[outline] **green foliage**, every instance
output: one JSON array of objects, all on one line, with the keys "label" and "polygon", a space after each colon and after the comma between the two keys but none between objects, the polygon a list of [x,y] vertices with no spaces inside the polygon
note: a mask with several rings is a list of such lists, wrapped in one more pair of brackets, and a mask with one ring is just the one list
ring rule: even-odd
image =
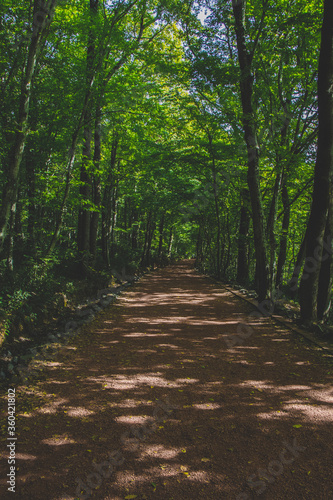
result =
[{"label": "green foliage", "polygon": [[[118,3],[106,2],[93,14],[87,1],[58,2],[54,18],[48,30],[33,79],[29,116],[29,132],[22,159],[17,201],[3,250],[0,273],[5,284],[1,292],[2,308],[13,307],[27,315],[34,314],[39,300],[50,304],[57,292],[74,293],[77,280],[97,275],[107,281],[113,268],[133,275],[139,267],[167,262],[171,258],[197,256],[197,262],[205,271],[233,280],[237,272],[238,242],[242,194],[247,187],[247,155],[242,126],[242,110],[239,88],[240,77],[231,2],[142,1],[131,3],[125,0]],[[316,78],[322,10],[318,4],[300,2],[268,2],[264,17],[262,1],[247,1],[246,36],[250,48],[256,47],[253,63],[254,92],[253,96],[260,154],[260,181],[265,219],[269,216],[274,186],[279,172],[283,171],[291,209],[284,281],[289,279],[305,232],[311,199],[312,178],[315,159],[317,125]],[[0,6],[0,69],[2,77],[0,112],[0,179],[3,186],[8,174],[7,165],[14,138],[23,75],[29,41],[29,5],[15,0],[6,0]],[[84,250],[78,248],[79,220],[83,213],[90,222],[96,214],[98,218],[96,242]],[[281,245],[284,205],[279,192],[275,225],[275,258]],[[251,283],[255,276],[253,229],[251,223],[246,238]],[[50,254],[50,244],[59,221],[59,233]],[[204,8],[207,13],[206,22],[199,22]],[[95,140],[99,129],[100,155]],[[75,155],[72,165],[68,160],[73,148]],[[100,112],[100,129],[95,126]]]}]

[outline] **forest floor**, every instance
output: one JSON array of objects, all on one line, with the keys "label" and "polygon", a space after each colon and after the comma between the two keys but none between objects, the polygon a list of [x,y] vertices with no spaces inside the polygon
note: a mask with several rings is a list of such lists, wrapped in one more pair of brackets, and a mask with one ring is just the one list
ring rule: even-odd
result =
[{"label": "forest floor", "polygon": [[[332,356],[267,317],[251,314],[253,307],[196,271],[191,261],[186,261],[145,276],[60,350],[56,359],[46,362],[43,374],[30,385],[15,387],[16,409],[16,440],[8,439],[6,416],[7,398],[2,394],[5,417],[2,421],[0,498],[15,498],[27,500],[101,499],[174,500],[213,499],[333,499],[332,454],[333,430],[332,391],[333,369]],[[9,443],[16,454],[15,493],[7,491]],[[236,341],[234,335],[241,332],[244,338]]]}]

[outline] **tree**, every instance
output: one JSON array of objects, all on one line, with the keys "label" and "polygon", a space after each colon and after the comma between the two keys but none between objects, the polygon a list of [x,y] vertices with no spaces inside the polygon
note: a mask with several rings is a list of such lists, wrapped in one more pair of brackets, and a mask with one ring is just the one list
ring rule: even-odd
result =
[{"label": "tree", "polygon": [[318,106],[319,126],[312,203],[307,232],[305,262],[300,289],[301,316],[303,321],[312,321],[323,318],[324,314],[328,312],[332,285],[331,277],[332,245],[332,209],[333,155],[333,3],[329,0],[325,0],[323,21],[321,33],[321,43],[319,59],[318,80]]},{"label": "tree", "polygon": [[252,101],[253,97],[253,83],[252,64],[261,29],[265,14],[266,2],[263,6],[261,21],[256,38],[251,51],[247,49],[245,26],[245,10],[246,4],[245,0],[232,0],[237,42],[238,57],[241,75],[241,80],[240,84],[243,118],[244,137],[246,144],[248,156],[248,168],[247,179],[249,187],[252,211],[255,250],[256,256],[256,271],[258,286],[258,295],[259,301],[264,300],[268,295],[270,291],[264,225],[264,220],[262,200],[260,188],[259,163],[259,146],[257,136],[256,116]]},{"label": "tree", "polygon": [[2,204],[0,212],[0,249],[2,248],[6,234],[7,226],[9,220],[11,208],[16,202],[18,186],[18,178],[24,149],[28,132],[29,107],[32,89],[32,81],[35,71],[37,59],[44,41],[44,36],[51,21],[54,14],[56,0],[46,0],[45,3],[38,0],[34,0],[33,7],[33,18],[31,30],[31,35],[21,88],[15,138],[9,157],[9,165],[6,182],[2,199]]}]

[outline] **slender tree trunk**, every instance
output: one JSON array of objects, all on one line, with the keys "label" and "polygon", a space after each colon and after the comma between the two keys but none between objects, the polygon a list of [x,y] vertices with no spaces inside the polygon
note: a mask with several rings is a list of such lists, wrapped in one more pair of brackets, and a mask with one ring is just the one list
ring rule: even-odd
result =
[{"label": "slender tree trunk", "polygon": [[240,223],[239,228],[238,249],[237,272],[237,282],[246,286],[249,282],[249,264],[248,260],[249,246],[249,240],[248,242],[250,223],[250,198],[248,189],[243,189],[241,196],[241,202]]},{"label": "slender tree trunk", "polygon": [[90,164],[91,158],[91,141],[92,137],[91,126],[91,114],[88,110],[83,121],[85,121],[84,132],[84,143],[81,168],[80,173],[80,195],[83,203],[79,210],[78,219],[78,252],[81,260],[87,261],[88,255],[90,248],[90,212],[86,207],[86,203],[89,203],[91,198],[91,175],[89,171],[91,168]]},{"label": "slender tree trunk", "polygon": [[292,277],[289,283],[290,290],[294,298],[298,295],[299,288],[298,284],[301,273],[303,262],[305,258],[306,242],[308,235],[308,231],[306,230],[305,234],[299,249],[293,271]]},{"label": "slender tree trunk", "polygon": [[99,217],[101,202],[101,179],[99,174],[99,170],[101,157],[101,110],[99,107],[96,114],[95,126],[94,141],[94,156],[93,161],[94,165],[93,186],[93,202],[96,208],[98,209],[91,213],[90,241],[90,252],[92,256],[94,265],[96,261],[97,247],[97,241],[98,229]]},{"label": "slender tree trunk", "polygon": [[232,247],[231,236],[230,225],[229,212],[227,211],[226,215],[226,219],[225,226],[223,230],[224,236],[224,241],[222,245],[221,256],[221,269],[222,267],[222,263],[224,258],[223,275],[224,279],[225,278],[230,264]]},{"label": "slender tree trunk", "polygon": [[140,264],[140,267],[143,268],[147,266],[147,251],[149,239],[151,220],[152,216],[152,212],[150,209],[147,219],[144,243],[142,253]]},{"label": "slender tree trunk", "polygon": [[36,156],[33,151],[28,150],[25,154],[25,169],[27,184],[27,199],[28,206],[27,229],[27,244],[26,253],[36,257],[36,237],[35,233],[36,217],[36,193],[35,191],[36,187],[35,174]]},{"label": "slender tree trunk", "polygon": [[199,264],[202,260],[202,240],[201,229],[201,225],[199,225],[199,229],[197,238],[196,249],[196,263]]},{"label": "slender tree trunk", "polygon": [[[281,134],[280,149],[277,154],[276,162],[277,172],[274,187],[267,224],[267,233],[269,244],[269,275],[271,292],[273,293],[278,283],[276,272],[276,251],[277,247],[276,232],[276,227],[278,204],[280,193],[285,185],[286,173],[286,164],[285,152],[287,141],[287,134],[290,123],[290,114],[289,110],[290,100],[283,98],[281,81],[282,73],[282,60],[281,63],[278,79],[278,86],[280,99],[284,112],[283,122],[281,130]],[[285,189],[284,195],[288,195]],[[284,221],[286,224],[287,220],[284,217]],[[289,225],[289,215],[288,217],[288,225]],[[279,275],[279,280],[282,278]],[[281,255],[282,258],[283,253]]]},{"label": "slender tree trunk", "polygon": [[148,237],[148,241],[146,255],[146,260],[147,266],[150,266],[152,264],[154,269],[154,260],[152,263],[151,248],[152,242],[154,235],[156,227],[156,223],[154,222],[153,221],[150,225]]},{"label": "slender tree trunk", "polygon": [[115,205],[116,192],[115,181],[115,172],[118,144],[118,137],[115,131],[114,134],[111,148],[110,169],[105,186],[102,204],[102,251],[103,259],[107,266],[110,267],[110,246],[112,234],[113,220],[113,214],[116,208]]},{"label": "slender tree trunk", "polygon": [[215,161],[215,157],[213,147],[213,140],[211,135],[208,130],[209,147],[212,163],[213,190],[214,201],[216,221],[217,225],[216,238],[216,272],[218,280],[221,274],[221,261],[220,257],[221,251],[221,228],[220,219],[219,204],[217,186],[216,166]]},{"label": "slender tree trunk", "polygon": [[170,259],[172,250],[173,244],[173,228],[171,227],[169,235],[168,252],[168,256]]},{"label": "slender tree trunk", "polygon": [[289,230],[290,216],[290,211],[289,198],[288,191],[285,178],[284,180],[281,193],[284,212],[283,214],[282,229],[282,233],[280,239],[280,244],[278,257],[276,277],[276,286],[281,288],[283,280],[283,271],[287,255],[288,234]]},{"label": "slender tree trunk", "polygon": [[[80,175],[80,192],[82,203],[78,216],[78,251],[79,257],[82,262],[84,269],[89,260],[90,246],[91,213],[87,205],[91,200],[92,183],[91,172],[91,152],[92,130],[92,104],[91,100],[86,110],[84,118],[84,142]],[[86,85],[88,90],[91,81],[93,81],[95,70],[95,34],[93,29],[98,8],[98,0],[90,0],[90,28],[88,36],[88,40],[86,62]]]},{"label": "slender tree trunk", "polygon": [[[332,236],[328,215],[331,202],[330,197],[332,192],[333,152],[333,4],[332,0],[324,0],[324,15],[321,33],[321,44],[319,60],[318,83],[318,113],[319,121],[317,155],[315,169],[312,205],[308,225],[308,232],[305,263],[300,288],[301,319],[308,323],[317,319],[317,306],[321,265],[324,255],[324,243],[325,229],[329,238]],[[323,284],[325,290],[327,285]]]},{"label": "slender tree trunk", "polygon": [[11,207],[10,215],[9,220],[9,227],[8,236],[6,240],[7,253],[7,257],[6,261],[7,265],[7,269],[11,274],[14,270],[14,252],[15,236],[16,214],[17,206],[18,190],[18,186],[17,184],[14,201]]},{"label": "slender tree trunk", "polygon": [[132,209],[132,223],[131,246],[132,250],[137,250],[138,246],[138,240],[137,242],[138,234],[138,213],[136,208]]},{"label": "slender tree trunk", "polygon": [[159,240],[158,255],[158,259],[162,258],[161,257],[163,245],[163,234],[165,217],[165,213],[163,213],[160,221],[159,228]]},{"label": "slender tree trunk", "polygon": [[[275,282],[276,278],[275,274],[276,266],[276,250],[277,246],[276,237],[276,224],[277,214],[279,195],[280,193],[283,174],[281,167],[280,166],[280,170],[276,175],[270,209],[267,221],[267,236],[269,244],[269,278],[270,288],[271,294],[275,288]],[[277,159],[280,161],[280,158]]]},{"label": "slender tree trunk", "polygon": [[259,148],[257,139],[256,122],[256,117],[252,102],[253,90],[252,59],[253,61],[254,50],[249,54],[246,45],[245,22],[245,0],[232,0],[236,34],[238,55],[239,64],[241,72],[241,80],[240,84],[243,119],[244,138],[246,143],[248,158],[248,167],[247,178],[251,201],[256,261],[256,265],[258,285],[258,300],[263,301],[269,294],[269,285],[267,261],[265,238],[263,208],[260,187],[259,156]]},{"label": "slender tree trunk", "polygon": [[0,214],[0,248],[2,247],[5,238],[7,225],[10,216],[11,208],[15,202],[18,179],[22,158],[28,132],[28,125],[29,109],[32,87],[31,89],[32,79],[35,71],[37,58],[41,48],[42,38],[46,28],[52,18],[55,8],[56,0],[50,0],[45,2],[42,11],[38,0],[34,0],[33,11],[34,24],[29,47],[27,61],[24,71],[24,75],[22,83],[17,121],[17,128],[13,146],[11,150],[7,181],[4,190]]}]

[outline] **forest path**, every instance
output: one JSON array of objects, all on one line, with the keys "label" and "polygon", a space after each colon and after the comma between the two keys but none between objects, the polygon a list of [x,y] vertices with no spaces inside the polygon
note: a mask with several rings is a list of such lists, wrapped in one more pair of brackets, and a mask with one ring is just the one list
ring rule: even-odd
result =
[{"label": "forest path", "polygon": [[[16,494],[5,492],[9,465],[2,459],[1,470],[0,497],[29,500],[92,499],[161,499],[165,500],[224,499],[329,499],[333,498],[332,463],[332,362],[326,354],[265,317],[251,316],[252,307],[195,271],[192,262],[186,261],[145,276],[70,342],[46,368],[44,377],[27,387],[16,387],[17,436],[16,449]],[[234,343],[231,336],[241,330],[245,335],[243,343]],[[8,458],[5,425],[1,457]]]}]

